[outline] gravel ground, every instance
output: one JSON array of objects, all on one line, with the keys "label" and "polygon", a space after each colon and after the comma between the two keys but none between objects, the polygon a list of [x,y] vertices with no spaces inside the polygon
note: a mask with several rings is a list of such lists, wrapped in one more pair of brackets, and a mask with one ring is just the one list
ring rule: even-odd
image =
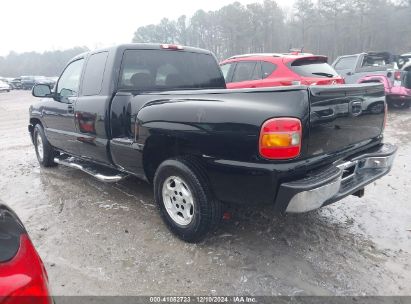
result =
[{"label": "gravel ground", "polygon": [[224,222],[220,229],[200,244],[187,244],[172,236],[163,224],[154,204],[151,186],[133,177],[116,184],[104,184],[81,172],[63,167],[40,169],[27,131],[28,106],[36,100],[27,92],[16,91],[0,95],[0,199],[7,203],[20,215],[44,261],[49,274],[52,293],[58,295],[234,295],[242,294],[261,295],[411,295],[411,187],[409,181],[411,169],[411,110],[393,112],[389,113],[385,139],[400,146],[394,169],[389,175],[367,187],[364,198],[349,197],[336,204],[307,214],[280,216],[274,214],[269,207],[232,209],[232,219]]}]

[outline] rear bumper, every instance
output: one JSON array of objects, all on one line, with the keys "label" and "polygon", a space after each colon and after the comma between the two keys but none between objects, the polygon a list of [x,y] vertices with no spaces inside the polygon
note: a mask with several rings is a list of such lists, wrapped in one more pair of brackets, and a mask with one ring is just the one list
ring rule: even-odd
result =
[{"label": "rear bumper", "polygon": [[397,147],[390,144],[384,144],[374,149],[353,157],[351,159],[338,162],[327,168],[312,173],[307,177],[303,179],[281,184],[279,190],[276,201],[282,201],[284,206],[286,206],[285,212],[292,213],[300,213],[310,211],[330,204],[340,200],[348,195],[355,194],[361,195],[364,187],[379,178],[385,175],[391,170]]}]

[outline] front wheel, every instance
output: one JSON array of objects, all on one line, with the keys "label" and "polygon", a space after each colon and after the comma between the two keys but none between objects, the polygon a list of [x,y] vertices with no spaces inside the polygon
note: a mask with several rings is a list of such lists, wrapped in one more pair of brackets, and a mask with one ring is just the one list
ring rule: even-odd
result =
[{"label": "front wheel", "polygon": [[52,167],[58,165],[54,162],[54,158],[57,154],[57,153],[50,144],[47,139],[45,135],[43,127],[39,124],[38,124],[34,127],[33,136],[33,141],[35,148],[37,158],[39,162],[42,167]]},{"label": "front wheel", "polygon": [[163,162],[157,170],[154,179],[154,187],[155,199],[159,207],[162,217],[169,229],[181,239],[188,242],[196,242],[201,240],[211,230],[217,227],[222,217],[222,204],[214,198],[209,187],[208,181],[201,168],[195,160],[183,159],[171,159]]},{"label": "front wheel", "polygon": [[408,100],[393,100],[390,102],[390,106],[393,108],[398,109],[405,109],[410,107],[411,102]]}]

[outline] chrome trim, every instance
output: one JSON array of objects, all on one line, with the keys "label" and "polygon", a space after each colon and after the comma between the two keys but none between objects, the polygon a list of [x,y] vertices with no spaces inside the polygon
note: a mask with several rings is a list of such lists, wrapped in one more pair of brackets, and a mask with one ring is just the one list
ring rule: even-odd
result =
[{"label": "chrome trim", "polygon": [[190,189],[185,181],[181,177],[177,176],[170,176],[163,182],[162,193],[162,200],[165,208],[168,214],[175,223],[182,226],[186,226],[191,223],[195,215],[195,200]]},{"label": "chrome trim", "polygon": [[78,169],[90,175],[103,182],[112,183],[118,182],[126,177],[127,176],[122,174],[110,175],[104,175],[100,173],[94,172],[90,169],[86,168],[80,164],[76,163],[74,158],[72,157],[71,157],[67,159],[61,159],[56,157],[55,159],[54,157],[54,162],[58,164],[73,168]]},{"label": "chrome trim", "polygon": [[341,184],[341,178],[338,178],[333,182],[318,188],[306,191],[301,192],[295,195],[291,200],[286,210],[287,213],[301,213],[310,211],[316,209],[320,208],[326,200],[330,198],[336,194],[340,188]]},{"label": "chrome trim", "polygon": [[389,157],[370,157],[359,161],[358,169],[361,170],[373,168],[390,167],[392,166],[394,158],[393,155]]},{"label": "chrome trim", "polygon": [[[325,202],[331,199],[339,194],[342,183],[358,174],[359,175],[368,170],[378,170],[377,174],[384,174],[388,173],[393,164],[393,161],[395,157],[395,150],[393,154],[385,156],[370,156],[364,155],[363,159],[360,157],[355,160],[345,162],[336,166],[341,172],[340,176],[336,179],[327,184],[317,188],[300,192],[293,196],[288,205],[286,212],[289,213],[300,213],[309,211],[320,208]],[[343,171],[353,166],[355,166],[354,173],[343,178]]]}]

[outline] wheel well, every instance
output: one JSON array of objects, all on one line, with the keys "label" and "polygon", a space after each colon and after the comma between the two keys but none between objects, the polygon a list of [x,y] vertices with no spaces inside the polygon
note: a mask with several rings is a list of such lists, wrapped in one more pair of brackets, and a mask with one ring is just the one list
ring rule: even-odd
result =
[{"label": "wheel well", "polygon": [[151,136],[146,142],[143,153],[143,163],[145,174],[149,182],[152,183],[156,171],[159,165],[165,160],[179,156],[194,155],[199,155],[189,148],[189,144],[188,143],[176,138],[167,136]]},{"label": "wheel well", "polygon": [[30,132],[31,139],[33,140],[33,134],[35,125],[39,124],[42,125],[41,121],[39,119],[35,118],[30,118],[29,132]]},{"label": "wheel well", "polygon": [[43,125],[42,124],[41,122],[40,119],[36,118],[30,118],[30,124],[34,126],[37,124]]}]

